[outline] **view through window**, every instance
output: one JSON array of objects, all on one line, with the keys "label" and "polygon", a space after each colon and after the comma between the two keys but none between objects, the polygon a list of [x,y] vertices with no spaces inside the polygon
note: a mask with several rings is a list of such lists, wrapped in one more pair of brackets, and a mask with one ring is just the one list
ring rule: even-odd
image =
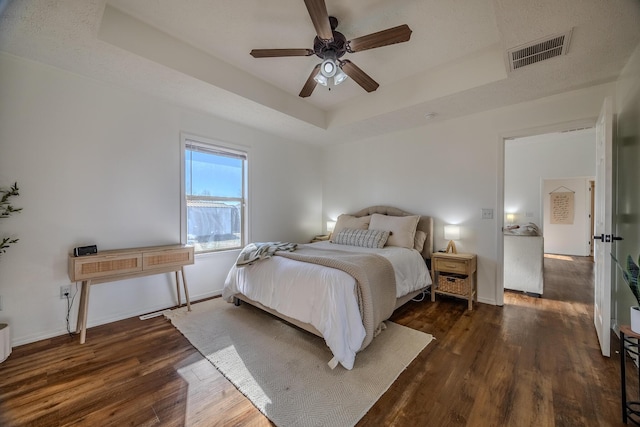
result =
[{"label": "view through window", "polygon": [[245,175],[247,159],[247,153],[187,139],[185,143],[185,181],[186,221],[187,244],[193,245],[196,253],[242,248],[244,244],[246,194],[245,193]]}]

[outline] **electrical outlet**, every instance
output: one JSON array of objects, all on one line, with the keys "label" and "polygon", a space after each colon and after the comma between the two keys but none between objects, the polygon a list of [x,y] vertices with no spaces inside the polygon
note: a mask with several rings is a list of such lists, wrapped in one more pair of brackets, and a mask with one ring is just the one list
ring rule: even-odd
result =
[{"label": "electrical outlet", "polygon": [[65,285],[60,287],[60,299],[66,299],[68,295],[70,298],[71,294],[71,285]]},{"label": "electrical outlet", "polygon": [[0,311],[4,310],[3,309],[3,305],[2,296],[0,296]]}]

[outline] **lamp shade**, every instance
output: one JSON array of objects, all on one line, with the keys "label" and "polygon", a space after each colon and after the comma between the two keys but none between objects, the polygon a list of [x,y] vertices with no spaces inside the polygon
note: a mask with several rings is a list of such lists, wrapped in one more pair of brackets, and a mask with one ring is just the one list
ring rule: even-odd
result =
[{"label": "lamp shade", "polygon": [[445,225],[444,228],[444,238],[447,240],[459,240],[460,238],[460,227],[457,225]]},{"label": "lamp shade", "polygon": [[338,85],[348,78],[348,76],[340,69],[338,69],[336,74],[334,77],[334,85]]},{"label": "lamp shade", "polygon": [[314,76],[314,80],[319,84],[323,86],[327,86],[328,84],[328,79],[321,73],[319,73]]},{"label": "lamp shade", "polygon": [[326,225],[327,231],[328,233],[332,233],[335,227],[336,223],[336,221],[327,221]]}]

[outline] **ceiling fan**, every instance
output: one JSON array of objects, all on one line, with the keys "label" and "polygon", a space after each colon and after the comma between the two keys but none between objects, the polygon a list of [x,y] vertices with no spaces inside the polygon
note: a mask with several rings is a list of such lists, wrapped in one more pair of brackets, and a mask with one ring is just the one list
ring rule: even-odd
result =
[{"label": "ceiling fan", "polygon": [[351,53],[408,41],[413,31],[405,24],[353,39],[348,41],[342,33],[335,31],[338,25],[338,20],[328,14],[324,0],[304,0],[309,14],[317,34],[314,40],[313,49],[254,49],[249,53],[255,58],[260,58],[316,55],[322,59],[322,63],[315,66],[299,94],[300,98],[310,96],[318,83],[326,87],[332,80],[335,86],[350,77],[365,90],[369,92],[375,91],[380,85],[352,62],[341,58],[347,53]]}]

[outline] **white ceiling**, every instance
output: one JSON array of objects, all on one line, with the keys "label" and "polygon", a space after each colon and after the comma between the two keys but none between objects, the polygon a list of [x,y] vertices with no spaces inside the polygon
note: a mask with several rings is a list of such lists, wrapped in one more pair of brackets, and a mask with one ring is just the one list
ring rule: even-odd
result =
[{"label": "white ceiling", "polygon": [[[296,141],[323,144],[350,141],[425,124],[424,113],[435,112],[438,121],[615,80],[640,39],[640,0],[327,0],[328,13],[339,18],[338,30],[350,39],[406,23],[414,31],[409,42],[346,55],[380,84],[378,91],[367,93],[350,79],[330,91],[318,85],[309,99],[297,97],[313,66],[321,61],[316,57],[270,58],[255,59],[248,54],[252,48],[312,48],[315,31],[302,0],[180,0],[12,0],[0,15],[0,50],[45,63],[112,84],[128,87]],[[507,49],[573,29],[569,54],[508,73],[504,53]]]}]

